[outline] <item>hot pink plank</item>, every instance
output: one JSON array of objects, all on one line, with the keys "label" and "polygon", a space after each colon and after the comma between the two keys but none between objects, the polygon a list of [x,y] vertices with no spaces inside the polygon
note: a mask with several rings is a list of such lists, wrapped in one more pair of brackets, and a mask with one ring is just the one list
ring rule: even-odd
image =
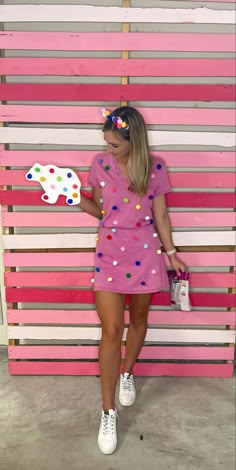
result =
[{"label": "hot pink plank", "polygon": [[[141,351],[138,359],[156,359],[195,360],[232,360],[234,356],[234,347],[204,347],[158,346],[148,347],[144,346]],[[54,346],[48,345],[39,346],[22,345],[18,346],[9,346],[8,351],[9,359],[98,359],[98,346]],[[125,357],[125,348],[122,348],[122,356]]]},{"label": "hot pink plank", "polygon": [[226,84],[221,85],[215,84],[210,85],[206,84],[172,84],[149,84],[148,87],[144,84],[130,84],[126,85],[110,84],[54,84],[4,83],[0,83],[0,100],[49,101],[111,101],[123,101],[140,100],[151,101],[155,100],[168,101],[234,101],[235,97],[235,86]]},{"label": "hot pink plank", "polygon": [[[37,286],[48,286],[53,287],[66,286],[70,287],[73,286],[91,286],[91,280],[94,276],[93,272],[20,272],[6,272],[4,274],[5,284],[7,287],[12,286],[24,287]],[[191,273],[191,287],[235,287],[235,273]]]},{"label": "hot pink plank", "polygon": [[101,50],[129,50],[182,51],[203,51],[226,52],[235,52],[234,34],[226,34],[170,33],[139,33],[131,32],[127,33],[111,32],[100,33],[84,32],[37,32],[5,31],[0,36],[0,49],[12,49],[49,50],[90,50],[94,51]]},{"label": "hot pink plank", "polygon": [[2,75],[29,75],[48,76],[46,75],[57,76],[118,76],[122,75],[127,76],[220,76],[234,76],[235,72],[235,64],[234,59],[215,59],[211,58],[195,59],[172,59],[168,58],[160,59],[128,59],[101,58],[42,58],[17,57],[0,58],[0,66]]},{"label": "hot pink plank", "polygon": [[[71,150],[49,151],[26,150],[22,151],[18,150],[2,150],[0,152],[0,166],[31,166],[36,162],[43,164],[52,164],[60,166],[70,165],[71,166],[90,166],[97,151],[75,151]],[[200,151],[190,152],[186,151],[176,152],[159,152],[151,152],[152,155],[161,157],[166,162],[167,166],[190,167],[235,167],[235,152],[204,152]],[[222,121],[218,113],[230,111],[230,119],[232,119],[231,111],[233,111],[233,116],[235,116],[234,110],[201,109],[197,109],[193,112],[210,112],[209,118],[214,122],[213,112],[221,120],[217,123],[221,125]],[[184,113],[189,111],[188,107],[185,109],[171,108],[172,112],[168,115],[171,120],[171,114],[177,112]],[[88,111],[89,107],[81,108],[85,110],[85,116],[84,121],[88,122]],[[147,120],[146,113],[143,113],[144,108],[139,108],[145,117],[146,121],[151,124],[151,117]],[[80,107],[73,106],[72,108],[78,117]],[[224,116],[224,124],[229,126],[229,119],[228,121],[225,113]],[[39,110],[51,108],[51,107],[33,106]],[[57,105],[57,113],[60,117],[60,107]],[[19,106],[12,106],[20,109],[25,105]],[[100,118],[100,112],[96,107],[97,112]],[[66,105],[62,110],[63,113],[64,108],[66,116]],[[159,113],[160,108],[156,108],[156,112]],[[204,120],[205,125],[210,124],[208,119],[206,124]],[[149,115],[151,107],[149,108],[148,113]],[[160,123],[162,118],[160,113]],[[204,116],[207,120],[207,115]],[[157,117],[154,121],[157,122]],[[7,106],[1,105],[5,108]],[[8,105],[8,112],[10,105]]]},{"label": "hot pink plank", "polygon": [[[68,227],[83,226],[94,227],[98,226],[98,219],[84,212],[78,214],[74,212],[72,213],[67,212],[63,213],[53,212],[48,213],[18,212],[7,212],[1,214],[2,226],[7,227],[41,227]],[[222,226],[222,227],[235,225],[235,214],[232,212],[171,212],[169,215],[173,227],[197,227]]]},{"label": "hot pink plank", "polygon": [[[3,122],[35,122],[40,123],[44,122],[63,123],[102,123],[103,121],[99,108],[90,106],[59,106],[15,105],[0,105],[0,120]],[[179,108],[137,108],[142,113],[147,124],[176,125],[206,125],[210,126],[215,125],[219,126],[224,125],[235,126],[235,113],[233,109],[217,109]],[[76,166],[78,166],[78,156],[85,154],[93,156],[95,152],[83,151],[60,151],[61,158],[66,152],[69,157],[76,154]],[[31,151],[23,152],[24,158],[36,152]],[[44,152],[36,151],[41,158],[45,158]],[[194,163],[199,164],[198,159],[196,162],[196,152],[193,152],[194,156]],[[85,162],[86,166],[91,163],[88,159]],[[55,152],[45,152],[48,154],[55,154]],[[37,162],[43,163],[36,158]],[[189,159],[187,166],[190,166]],[[59,156],[57,151],[56,158]],[[10,155],[10,151],[6,151]]]},{"label": "hot pink plank", "polygon": [[[55,323],[56,324],[99,324],[99,319],[95,310],[31,310],[17,309],[13,310],[9,309],[7,312],[8,316],[8,323],[49,324]],[[150,310],[148,320],[149,324],[170,325],[230,325],[234,326],[236,322],[235,312],[231,311],[195,311],[187,312],[162,310],[164,311],[156,310],[157,311]],[[125,313],[125,322],[129,324],[129,315],[127,311]]]},{"label": "hot pink plank", "polygon": [[[89,290],[75,289],[45,289],[37,288],[39,289],[30,288],[6,288],[6,298],[7,302],[31,302],[62,303],[94,303],[94,292]],[[190,298],[193,307],[203,306],[204,307],[232,307],[236,306],[234,294],[222,293],[191,293]],[[169,292],[160,292],[153,294],[151,304],[152,305],[170,305],[170,297]]]},{"label": "hot pink plank", "polygon": [[[231,193],[187,192],[176,192],[167,194],[167,204],[169,207],[204,208],[234,208],[236,204],[235,194]],[[4,205],[10,205],[45,206],[45,203],[40,199],[44,191],[14,190],[0,190],[0,203]],[[65,200],[64,196],[60,196],[55,206],[66,206]],[[92,192],[87,191],[82,192],[85,196],[91,198]]]},{"label": "hot pink plank", "polygon": [[[73,253],[47,253],[4,253],[4,265],[9,267],[38,266],[65,266],[71,267],[76,266],[94,266],[95,260],[95,253],[81,253],[77,252]],[[181,254],[181,259],[189,266],[198,266],[202,267],[207,266],[235,266],[235,252],[186,252]],[[169,258],[165,257],[166,264],[169,265]]]},{"label": "hot pink plank", "polygon": [[[140,363],[135,365],[134,372],[137,376],[173,376],[206,377],[232,377],[233,371],[233,364],[191,364],[161,363],[144,364]],[[75,362],[47,362],[43,361],[37,362],[25,362],[9,361],[9,373],[13,375],[82,375],[86,376],[93,375],[100,375],[98,362],[87,363],[77,361]]]},{"label": "hot pink plank", "polygon": [[[235,188],[235,174],[230,172],[192,172],[185,173],[178,172],[174,173],[170,172],[169,175],[170,182],[172,187],[176,187],[181,188],[181,187],[188,188],[198,187],[203,188]],[[27,181],[25,177],[27,171],[23,170],[0,170],[0,185],[19,185],[40,186],[39,182],[33,181]],[[79,176],[82,186],[88,186],[88,180],[89,172],[76,171],[76,174]]]}]

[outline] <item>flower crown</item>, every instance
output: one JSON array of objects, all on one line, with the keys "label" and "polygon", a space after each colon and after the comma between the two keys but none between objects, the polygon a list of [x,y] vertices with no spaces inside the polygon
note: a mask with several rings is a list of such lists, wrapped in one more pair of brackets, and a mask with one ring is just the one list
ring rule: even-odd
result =
[{"label": "flower crown", "polygon": [[124,121],[123,121],[121,117],[117,116],[114,115],[109,109],[105,108],[101,108],[102,116],[107,119],[114,123],[115,126],[119,129],[124,129],[128,130],[129,129],[129,125]]}]

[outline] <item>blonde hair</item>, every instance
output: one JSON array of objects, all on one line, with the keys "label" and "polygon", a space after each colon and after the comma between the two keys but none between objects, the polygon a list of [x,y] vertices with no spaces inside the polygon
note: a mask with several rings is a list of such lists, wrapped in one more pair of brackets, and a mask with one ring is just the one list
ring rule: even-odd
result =
[{"label": "blonde hair", "polygon": [[105,121],[102,132],[110,130],[121,140],[127,140],[130,144],[129,156],[127,164],[127,171],[130,182],[130,191],[143,195],[147,192],[149,183],[152,163],[152,160],[148,150],[148,139],[146,127],[143,117],[135,108],[127,106],[123,106],[114,110],[113,114],[119,117],[129,125],[128,129],[118,129],[112,121],[108,119]]}]

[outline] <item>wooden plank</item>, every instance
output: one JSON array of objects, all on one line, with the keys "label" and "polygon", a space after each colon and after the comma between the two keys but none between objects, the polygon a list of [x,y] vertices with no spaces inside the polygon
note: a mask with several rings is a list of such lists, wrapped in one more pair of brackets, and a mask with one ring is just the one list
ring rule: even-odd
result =
[{"label": "wooden plank", "polygon": [[120,23],[124,22],[153,23],[180,23],[215,24],[234,24],[235,19],[233,10],[217,10],[204,7],[198,8],[130,8],[90,6],[86,5],[36,5],[29,4],[25,5],[0,5],[0,16],[2,22],[85,22]]},{"label": "wooden plank", "polygon": [[[7,212],[2,214],[2,226],[15,227],[62,227],[82,227],[86,226],[93,227],[98,227],[98,222],[96,218],[84,212],[76,213],[78,212],[53,212],[40,213],[38,212]],[[169,214],[172,226],[175,227],[227,227],[235,226],[235,212],[171,212]]]},{"label": "wooden plank", "polygon": [[[51,309],[43,310],[39,309],[35,310],[31,309],[8,309],[7,312],[8,323],[49,324],[82,324],[100,324],[96,310],[49,310]],[[236,321],[235,316],[235,312],[229,311],[193,311],[187,312],[170,310],[149,310],[148,321],[149,325],[230,325],[235,326]],[[129,324],[129,312],[125,310],[125,323]]]},{"label": "wooden plank", "polygon": [[[0,105],[0,119],[4,122],[21,122],[40,123],[44,122],[61,123],[84,123],[88,124],[98,123],[102,124],[104,120],[98,107],[86,106],[48,106],[26,105]],[[182,125],[233,126],[236,124],[235,109],[185,108],[136,108],[141,112],[144,117],[146,124],[173,125]],[[33,153],[33,151],[26,151],[27,154]],[[70,151],[64,151],[66,153],[70,156]],[[9,158],[12,152],[8,151]],[[198,161],[194,161],[195,164],[199,165]],[[43,152],[38,152],[41,157]],[[86,151],[82,152],[85,154],[90,152]],[[83,153],[79,150],[78,155]]]},{"label": "wooden plank", "polygon": [[129,32],[129,34],[118,32],[49,32],[45,31],[41,32],[31,31],[5,31],[0,34],[0,49],[29,50],[36,50],[85,51],[100,51],[104,50],[109,51],[119,51],[123,50],[134,51],[174,51],[213,52],[235,52],[235,42],[233,34],[221,33],[220,34],[214,33],[209,34],[205,33],[158,33],[160,32],[149,33]]},{"label": "wooden plank", "polygon": [[121,76],[162,76],[167,77],[171,76],[176,77],[211,77],[215,76],[232,77],[235,75],[235,63],[234,59],[195,58],[189,59],[155,58],[148,59],[142,58],[133,59],[121,58],[54,58],[40,57],[34,58],[30,57],[8,57],[6,58],[0,58],[0,68],[3,75],[18,76],[22,75],[53,76]]},{"label": "wooden plank", "polygon": [[[27,127],[2,127],[0,130],[0,143],[31,144],[41,144],[74,145],[91,145],[104,146],[104,141],[103,134],[100,129],[78,129],[64,128],[63,133],[61,128],[49,128],[39,127],[35,128]],[[195,145],[212,146],[213,141],[215,146],[218,146],[226,148],[235,147],[236,143],[235,132],[207,132],[191,131],[187,132],[181,131],[163,131],[148,131],[149,146],[174,145]]]},{"label": "wooden plank", "polygon": [[[55,327],[45,326],[8,326],[8,335],[9,339],[19,339],[68,340],[100,340],[101,336],[101,327],[83,327],[69,326],[63,327],[59,326]],[[221,344],[234,342],[235,338],[235,332],[232,330],[209,330],[173,329],[168,329],[148,328],[145,341],[170,342],[193,343],[217,343]],[[123,339],[126,338],[127,329],[125,329]]]},{"label": "wooden plank", "polygon": [[208,101],[206,102],[214,101],[218,102],[223,101],[235,101],[235,85],[217,84],[149,84],[148,87],[144,84],[130,84],[126,85],[112,84],[60,84],[56,83],[52,84],[43,83],[39,84],[19,83],[2,83],[0,86],[0,100],[29,101],[79,101],[129,101],[133,100],[146,101]]},{"label": "wooden plank", "polygon": [[[183,360],[222,360],[233,359],[234,348],[224,347],[206,347],[202,346],[200,347],[165,346],[144,346],[139,355],[139,360],[145,359],[160,360],[168,359]],[[40,346],[36,345],[32,346],[28,345],[21,345],[19,346],[12,346],[8,348],[9,359],[65,359],[91,359],[93,360],[98,358],[98,346],[62,346],[44,345]],[[125,357],[125,348],[122,348],[122,357]]]},{"label": "wooden plank", "polygon": [[[26,234],[14,235],[3,235],[3,245],[4,249],[14,249],[61,248],[95,248],[96,242],[96,234],[89,234],[71,233],[67,234],[64,233],[60,234],[34,234],[30,235]],[[173,235],[174,244],[177,246],[189,246],[228,245],[235,245],[235,232],[222,230],[222,231],[195,231],[174,232]]]},{"label": "wooden plank", "polygon": [[[135,365],[134,372],[136,376],[169,376],[192,377],[232,377],[233,373],[233,364],[191,364],[160,363],[144,364],[140,363]],[[48,362],[44,361],[36,362],[32,361],[28,362],[20,361],[10,361],[9,366],[9,373],[13,375],[76,375],[83,376],[94,375],[98,376],[100,373],[99,368],[99,364],[95,362],[90,363],[77,361],[69,362]]]},{"label": "wooden plank", "polygon": [[[33,166],[35,162],[42,164],[46,164],[50,163],[59,166],[67,165],[74,166],[90,166],[95,155],[96,151],[82,150],[66,150],[54,151],[46,150],[42,151],[38,150],[0,150],[0,164],[3,166]],[[152,151],[151,154],[164,160],[167,166],[186,167],[199,167],[203,168],[212,166],[216,168],[221,167],[235,167],[235,152],[231,151],[222,151],[218,152],[210,151],[188,151],[174,152]],[[216,114],[220,119],[221,111],[233,111],[233,117],[235,117],[235,110],[223,110],[211,109],[203,110],[197,109],[195,111],[210,111],[209,119],[213,119],[211,112]],[[65,118],[66,116],[66,107],[56,106],[59,115],[61,110],[65,109]],[[73,106],[78,117],[80,113],[80,107]],[[158,108],[153,108],[158,115],[159,111],[161,120],[162,109]],[[37,108],[48,110],[48,107],[40,106],[33,106]],[[182,110],[177,108],[171,109],[174,113],[174,110],[181,113]],[[224,118],[229,126],[229,121],[224,113]],[[23,106],[16,106],[19,110],[25,107]],[[85,119],[88,123],[88,116],[86,115]],[[147,116],[144,111],[145,118],[147,121]],[[142,113],[144,108],[140,108]],[[189,110],[185,108],[186,113]],[[149,124],[152,122],[150,118]],[[156,117],[154,122],[157,122]],[[147,109],[149,113],[150,108]],[[8,105],[8,111],[10,105]]]},{"label": "wooden plank", "polygon": [[[13,253],[8,252],[3,254],[4,265],[11,267],[43,267],[55,266],[73,267],[94,266],[95,258],[95,254],[91,252],[84,252],[48,253]],[[234,252],[215,252],[212,251],[208,252],[181,252],[181,259],[189,266],[203,267],[210,266],[214,267],[217,266],[235,266],[236,259]],[[165,257],[165,263],[170,266],[169,257],[164,255]]]},{"label": "wooden plank", "polygon": [[[33,302],[40,303],[38,302],[55,303],[93,303],[95,302],[93,290],[73,289],[61,289],[25,288],[18,289],[14,288],[6,288],[6,298],[7,302]],[[192,307],[223,307],[223,308],[235,306],[235,297],[233,294],[223,293],[195,293],[195,292],[190,295]],[[151,305],[166,305],[170,306],[170,297],[169,292],[159,292],[152,295]]]}]

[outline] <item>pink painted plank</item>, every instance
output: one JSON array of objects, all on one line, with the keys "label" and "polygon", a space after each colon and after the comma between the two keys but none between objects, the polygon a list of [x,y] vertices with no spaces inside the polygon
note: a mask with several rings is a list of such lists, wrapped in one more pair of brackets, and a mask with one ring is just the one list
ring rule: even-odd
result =
[{"label": "pink painted plank", "polygon": [[149,84],[147,88],[146,84],[130,84],[126,85],[110,84],[54,84],[0,83],[0,100],[22,100],[26,101],[30,100],[45,101],[104,101],[104,103],[108,101],[123,101],[140,100],[151,101],[155,100],[168,101],[234,101],[235,97],[235,85],[216,84]]},{"label": "pink painted plank", "polygon": [[[98,107],[86,106],[48,106],[26,105],[0,105],[0,120],[3,122],[35,122],[40,123],[44,122],[63,123],[103,123],[103,118]],[[231,109],[171,108],[137,108],[142,113],[147,124],[172,125],[198,125],[219,126],[223,125],[234,126],[236,121],[235,110]],[[70,157],[76,154],[76,167],[80,162],[80,155],[86,155],[90,158],[84,161],[87,167],[91,162],[94,152],[88,151],[60,151],[61,158],[66,154]],[[25,151],[27,152],[20,151],[25,159],[35,152],[41,158],[45,158],[45,153],[54,156],[55,152]],[[196,159],[196,152],[192,152],[194,156],[194,164],[199,165],[198,159]],[[175,156],[181,158],[180,153],[176,152]],[[10,157],[11,151],[5,151]],[[58,158],[58,151],[54,157]],[[225,156],[231,152],[224,152]],[[188,159],[186,166],[190,166]],[[206,156],[211,152],[205,152]],[[36,158],[39,163],[43,162]],[[191,156],[191,151],[187,154]],[[26,164],[31,164],[27,160]],[[166,152],[167,157],[169,152]],[[199,151],[199,158],[201,154]]]},{"label": "pink painted plank", "polygon": [[[43,151],[31,150],[6,150],[2,149],[0,152],[0,166],[31,166],[36,162],[43,164],[52,164],[60,166],[70,165],[71,166],[90,166],[96,153],[95,151],[78,150]],[[196,151],[190,152],[186,151],[176,152],[163,152],[151,152],[152,155],[157,156],[164,160],[167,166],[200,167],[235,167],[235,152],[208,152]],[[89,107],[76,107],[74,106],[69,109],[74,109],[78,117],[80,114],[80,109],[84,109],[85,115],[84,121],[88,122],[88,112]],[[145,116],[146,122],[151,123],[151,108],[138,108]],[[232,111],[235,118],[235,110],[197,109],[195,111],[215,113],[216,117],[218,112],[227,111]],[[172,112],[184,112],[190,110],[187,108],[183,109],[177,108],[170,108]],[[65,110],[65,118],[66,116],[66,107],[56,106],[57,114],[60,114],[60,109]],[[14,107],[21,109],[26,105],[18,106],[12,105],[7,105],[7,109]],[[51,108],[53,107],[32,106],[40,110]],[[147,115],[142,111],[146,109],[148,109],[149,120],[147,121]],[[163,108],[154,108],[157,113]],[[96,107],[97,113],[100,117],[100,112]],[[212,113],[209,119],[213,119]],[[2,105],[2,107],[6,108],[6,105]],[[230,121],[226,121],[228,126]],[[224,113],[224,119],[227,117]],[[32,121],[29,115],[30,123]],[[156,122],[157,118],[153,118]]]},{"label": "pink painted plank", "polygon": [[89,32],[39,32],[5,31],[0,34],[0,48],[4,49],[57,50],[70,50],[81,51],[114,50],[132,50],[177,51],[235,52],[235,43],[233,34],[219,34],[215,33],[211,34],[185,33],[141,33],[129,32],[129,34],[116,32],[95,33]]},{"label": "pink painted plank", "polygon": [[[139,360],[145,359],[166,360],[170,359],[181,360],[232,360],[234,357],[234,347],[211,347],[197,346],[193,347],[169,346],[144,346],[139,356]],[[8,355],[10,360],[13,359],[98,359],[98,346],[57,346],[47,345],[39,346],[22,345],[18,346],[8,346]],[[122,357],[125,357],[125,348],[122,348]]]},{"label": "pink painted plank", "polygon": [[[94,303],[94,293],[92,290],[74,289],[46,289],[40,288],[36,289],[32,288],[6,288],[6,298],[7,302],[42,302],[53,303],[51,302],[60,303]],[[204,307],[236,307],[235,294],[221,293],[191,293],[191,302],[193,307],[203,306]],[[151,304],[152,305],[170,305],[170,297],[169,292],[160,292],[153,294]]]},{"label": "pink painted plank", "polygon": [[[78,252],[54,253],[10,253],[6,252],[3,256],[4,260],[4,265],[8,267],[18,267],[47,266],[51,267],[52,266],[71,267],[94,266],[95,260],[95,253]],[[181,252],[181,259],[189,266],[198,266],[202,267],[207,266],[235,266],[235,252]],[[165,259],[166,264],[170,265],[168,256]]]},{"label": "pink painted plank", "polygon": [[[200,377],[232,377],[233,373],[233,364],[194,364],[158,363],[146,364],[139,363],[135,365],[134,372],[136,376],[167,376]],[[41,361],[39,362],[9,361],[9,373],[13,375],[76,375],[83,376],[99,375],[99,364],[96,362],[88,363],[76,361],[70,362],[49,362]]]},{"label": "pink painted plank", "polygon": [[[206,193],[202,192],[176,192],[167,194],[167,204],[169,207],[204,208],[234,208],[236,204],[235,193],[219,193],[215,192],[211,193],[207,192]],[[10,205],[45,206],[45,203],[40,199],[44,191],[14,190],[0,190],[0,203],[4,205]],[[68,207],[65,202],[65,197],[60,196],[56,204],[55,205]],[[81,191],[86,197],[91,198],[93,194],[89,191]]]},{"label": "pink painted plank", "polygon": [[[87,286],[91,287],[91,280],[94,276],[93,272],[16,272],[4,272],[5,286],[19,286],[17,287],[44,286],[57,287],[66,286],[70,287],[73,286],[81,287]],[[191,287],[224,287],[229,288],[235,286],[235,273],[209,273],[191,273]]]},{"label": "pink painted plank", "polygon": [[2,75],[8,75],[69,76],[161,76],[234,76],[235,72],[235,64],[234,59],[215,59],[211,58],[195,59],[173,59],[169,58],[139,59],[93,58],[42,58],[17,57],[0,58],[0,67]]},{"label": "pink painted plank", "polygon": [[[2,226],[7,227],[62,227],[73,227],[77,226],[80,227],[85,226],[94,227],[98,226],[98,222],[96,218],[84,212],[79,213],[62,212],[64,213],[52,212],[45,213],[33,212],[6,212],[1,214]],[[169,215],[173,227],[196,227],[200,226],[204,227],[215,226],[234,226],[236,221],[234,212],[171,212]]]},{"label": "pink painted plank", "polygon": [[[95,310],[53,310],[9,309],[7,312],[8,323],[49,324],[99,324],[99,319]],[[236,314],[232,311],[193,311],[189,312],[161,310],[149,310],[148,323],[154,325],[230,325],[235,326],[236,322]],[[125,315],[125,323],[129,324],[129,314],[126,310]]]},{"label": "pink painted plank", "polygon": [[[170,172],[169,177],[172,187],[185,188],[191,188],[196,187],[205,188],[235,188],[235,174],[230,172],[187,172],[176,172],[174,173]],[[37,186],[41,187],[39,183],[35,181],[27,181],[25,177],[27,171],[23,170],[0,170],[0,185],[22,185]],[[82,186],[88,186],[88,180],[89,172],[76,171],[77,176],[78,175],[81,182]]]}]

